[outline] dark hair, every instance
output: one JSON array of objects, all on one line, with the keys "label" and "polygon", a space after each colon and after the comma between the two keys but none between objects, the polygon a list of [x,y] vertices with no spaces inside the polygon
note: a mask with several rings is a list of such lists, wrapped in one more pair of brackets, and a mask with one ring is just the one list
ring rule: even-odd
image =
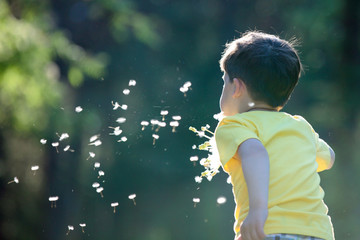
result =
[{"label": "dark hair", "polygon": [[295,39],[288,41],[283,40],[276,36],[256,31],[247,32],[241,37],[227,44],[220,60],[220,64],[221,70],[229,75],[231,81],[235,78],[241,79],[247,87],[250,95],[255,101],[262,101],[275,108],[284,106],[289,99],[299,79],[302,67],[297,51],[294,49]]}]

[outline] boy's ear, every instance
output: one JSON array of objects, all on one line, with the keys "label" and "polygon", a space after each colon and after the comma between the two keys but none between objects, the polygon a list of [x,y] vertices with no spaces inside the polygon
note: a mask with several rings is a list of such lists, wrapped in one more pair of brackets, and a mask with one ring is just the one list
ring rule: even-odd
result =
[{"label": "boy's ear", "polygon": [[244,93],[245,90],[246,92],[246,86],[244,82],[240,79],[238,78],[234,78],[233,81],[235,88],[234,87],[233,97],[236,98],[240,96]]}]

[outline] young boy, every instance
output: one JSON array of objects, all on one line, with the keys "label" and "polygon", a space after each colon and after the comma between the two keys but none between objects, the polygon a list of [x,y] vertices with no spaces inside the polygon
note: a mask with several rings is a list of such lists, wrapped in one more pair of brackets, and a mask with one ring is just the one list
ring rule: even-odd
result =
[{"label": "young boy", "polygon": [[247,240],[280,239],[292,240],[319,239],[334,240],[332,222],[327,214],[328,210],[323,201],[324,193],[320,185],[320,178],[317,172],[331,168],[335,159],[335,155],[333,151],[318,135],[307,121],[300,116],[293,116],[284,112],[279,112],[287,102],[297,83],[302,69],[301,63],[297,53],[292,44],[273,35],[252,31],[233,41],[227,45],[220,61],[220,66],[223,73],[224,85],[220,102],[220,107],[224,117],[217,127],[215,134],[216,143],[223,169],[231,176],[236,205],[234,230],[236,234],[235,239]]}]

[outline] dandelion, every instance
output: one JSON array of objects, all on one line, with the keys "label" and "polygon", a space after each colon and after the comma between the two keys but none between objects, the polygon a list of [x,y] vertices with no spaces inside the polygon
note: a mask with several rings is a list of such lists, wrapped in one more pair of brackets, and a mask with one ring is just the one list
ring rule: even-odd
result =
[{"label": "dandelion", "polygon": [[136,199],[136,194],[132,194],[128,196],[129,199],[133,201],[133,202],[136,207],[135,197]]},{"label": "dandelion", "polygon": [[100,194],[103,199],[103,193],[101,192],[105,189],[103,187],[99,187],[95,190],[98,191],[96,192]]},{"label": "dandelion", "polygon": [[168,115],[168,111],[166,110],[161,110],[160,114],[162,117],[162,121],[166,120],[165,119],[165,116]]},{"label": "dandelion", "polygon": [[39,168],[39,166],[37,165],[33,165],[35,166],[31,166],[31,171],[34,171],[34,174],[35,176],[36,172]]},{"label": "dandelion", "polygon": [[113,202],[115,203],[111,203],[111,207],[115,208],[114,209],[113,213],[114,212],[115,214],[116,210],[116,207],[120,204],[117,202]]},{"label": "dandelion", "polygon": [[74,226],[70,225],[68,225],[68,232],[65,234],[67,235],[71,232],[69,231],[73,231],[74,230]]},{"label": "dandelion", "polygon": [[44,145],[45,143],[46,145],[47,141],[46,139],[42,139],[41,138],[40,143]]},{"label": "dandelion", "polygon": [[136,80],[131,79],[130,81],[129,79],[129,84],[127,85],[131,86],[135,86],[136,84]]},{"label": "dandelion", "polygon": [[119,118],[115,121],[119,123],[124,123],[126,120],[126,118],[122,117]]},{"label": "dandelion", "polygon": [[59,141],[61,141],[65,139],[69,138],[69,134],[67,133],[62,133],[59,137],[59,135],[60,134],[56,133],[58,135],[59,139]]},{"label": "dandelion", "polygon": [[100,170],[99,172],[98,170],[98,178],[100,178],[100,177],[105,175],[104,171]]},{"label": "dandelion", "polygon": [[75,112],[79,113],[83,111],[83,108],[81,106],[77,106],[75,109]]},{"label": "dandelion", "polygon": [[153,145],[155,145],[155,142],[158,138],[159,140],[159,135],[156,134],[152,134],[153,140]]},{"label": "dandelion", "polygon": [[196,204],[200,202],[200,198],[193,198],[192,200],[194,203],[194,209],[196,206]]},{"label": "dandelion", "polygon": [[202,177],[198,176],[195,176],[195,182],[197,183],[201,183],[202,181]]},{"label": "dandelion", "polygon": [[145,128],[145,127],[149,125],[149,122],[147,121],[143,121],[140,123],[142,127],[141,131],[142,129],[142,132]]},{"label": "dandelion", "polygon": [[96,140],[96,141],[89,144],[89,145],[100,146],[102,144],[101,140]]},{"label": "dandelion", "polygon": [[122,131],[119,126],[115,127],[110,127],[109,125],[109,128],[113,129],[113,132],[108,135],[113,135],[117,136],[121,134],[122,132]]},{"label": "dandelion", "polygon": [[116,142],[126,142],[127,141],[127,137],[123,136],[124,137],[120,137],[122,138]]},{"label": "dandelion", "polygon": [[97,188],[101,186],[100,185],[98,182],[94,182],[92,185],[93,188]]},{"label": "dandelion", "polygon": [[51,196],[50,195],[49,200],[51,204],[51,208],[56,208],[56,201],[60,198],[57,196]]},{"label": "dandelion", "polygon": [[130,91],[129,89],[124,89],[123,92],[124,95],[129,95]]},{"label": "dandelion", "polygon": [[89,152],[89,155],[86,160],[88,160],[90,158],[94,158],[95,157],[95,153],[91,152]]},{"label": "dandelion", "polygon": [[53,141],[52,146],[56,148],[57,153],[59,153],[58,149],[59,143],[60,142],[54,142]]},{"label": "dandelion", "polygon": [[8,182],[8,184],[14,183],[18,184],[19,183],[19,179],[16,177],[15,176],[13,180]]},{"label": "dandelion", "polygon": [[175,132],[176,131],[176,127],[180,126],[179,125],[179,122],[177,121],[172,121],[171,120],[170,125],[172,128],[172,132]]},{"label": "dandelion", "polygon": [[226,204],[227,199],[223,196],[221,196],[217,198],[217,203],[220,205],[224,204],[225,202]]},{"label": "dandelion", "polygon": [[66,152],[67,151],[73,152],[76,150],[70,149],[70,145],[68,145],[62,150]]},{"label": "dandelion", "polygon": [[100,163],[99,162],[95,162],[94,165],[94,171],[95,169],[100,167]]},{"label": "dandelion", "polygon": [[82,232],[85,233],[84,228],[85,226],[86,228],[86,224],[85,223],[81,223],[78,225],[82,228]]}]

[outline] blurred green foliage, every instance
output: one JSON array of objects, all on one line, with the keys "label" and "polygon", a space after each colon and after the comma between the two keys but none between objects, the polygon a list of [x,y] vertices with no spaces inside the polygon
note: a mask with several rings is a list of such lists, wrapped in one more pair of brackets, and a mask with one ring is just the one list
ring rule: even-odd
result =
[{"label": "blurred green foliage", "polygon": [[[295,37],[302,42],[298,49],[306,71],[284,111],[304,116],[337,153],[337,162],[331,171],[321,173],[322,185],[326,192],[325,201],[329,207],[337,239],[356,239],[359,235],[360,192],[355,185],[359,174],[360,114],[358,109],[360,38],[359,26],[360,4],[355,0],[297,1],[275,0],[238,1],[230,0],[171,1],[167,0],[138,1],[134,0],[55,1],[51,0],[0,0],[0,239],[183,239],[232,239],[233,210],[234,206],[230,187],[226,182],[226,175],[222,173],[210,182],[195,183],[193,178],[201,172],[201,167],[190,162],[188,157],[202,154],[191,149],[191,145],[203,142],[187,130],[190,125],[197,127],[209,123],[213,129],[217,123],[211,116],[219,111],[218,104],[222,83],[218,62],[225,43],[247,30],[256,29],[275,34],[287,39]],[[167,124],[173,115],[182,115],[180,125],[174,134],[169,126],[156,132],[149,126],[142,132],[140,122],[144,120],[161,119],[160,112],[168,109]],[[118,137],[109,135],[121,116],[127,119],[121,126],[127,142],[117,142]],[[71,137],[58,145],[59,154],[52,145],[64,131]],[[103,145],[97,147],[89,145],[89,137],[99,135]],[[192,82],[192,89],[185,95],[178,90],[187,80]],[[96,180],[104,187],[104,199],[91,186]],[[127,110],[114,110],[111,101],[129,105]],[[105,177],[99,178],[93,162],[100,162]],[[49,196],[59,196],[56,208],[52,208],[48,200]],[[225,205],[216,205],[216,198],[221,195],[228,199]],[[126,197],[136,192],[136,206]],[[195,208],[191,200],[198,196],[201,201]],[[111,202],[120,202],[114,215]],[[128,86],[129,79],[136,79],[136,87]],[[34,164],[40,166],[35,175],[30,169]],[[152,136],[155,132],[159,137],[154,146]],[[121,92],[126,88],[131,89],[128,97]],[[84,110],[78,113],[73,110],[80,105]],[[9,183],[16,175],[20,183]],[[62,150],[69,144],[74,152]],[[87,223],[82,233],[79,223]],[[76,228],[67,235],[69,225]],[[89,159],[89,151],[97,155]],[[44,146],[39,139],[48,139]]]}]

